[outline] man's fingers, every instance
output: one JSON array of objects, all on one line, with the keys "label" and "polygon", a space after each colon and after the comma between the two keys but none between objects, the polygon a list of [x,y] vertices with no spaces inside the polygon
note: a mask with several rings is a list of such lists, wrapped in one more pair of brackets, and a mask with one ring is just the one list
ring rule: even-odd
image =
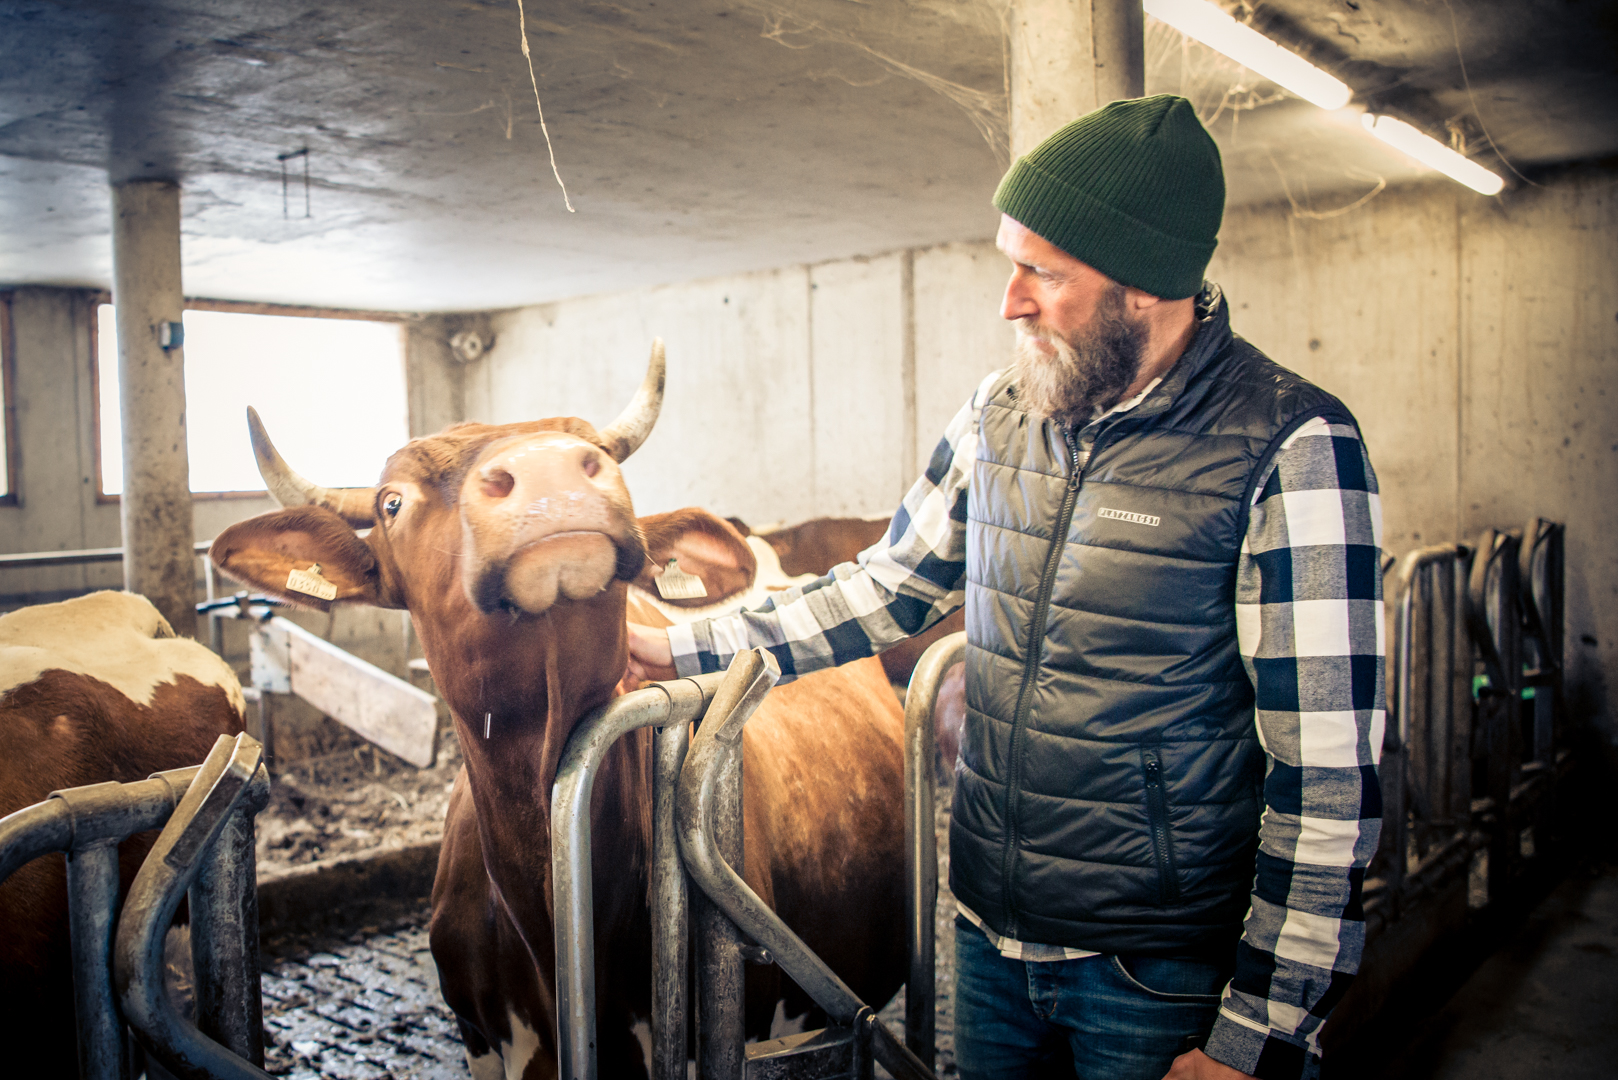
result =
[{"label": "man's fingers", "polygon": [[1250,1075],[1225,1065],[1210,1058],[1200,1050],[1195,1049],[1177,1057],[1162,1080],[1252,1080]]},{"label": "man's fingers", "polygon": [[629,670],[643,681],[652,681],[672,679],[676,677],[671,648],[666,630],[629,622],[628,629]]}]

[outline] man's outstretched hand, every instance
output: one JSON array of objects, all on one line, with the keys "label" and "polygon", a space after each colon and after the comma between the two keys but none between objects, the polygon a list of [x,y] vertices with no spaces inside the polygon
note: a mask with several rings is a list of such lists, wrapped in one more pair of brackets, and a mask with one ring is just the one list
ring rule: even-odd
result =
[{"label": "man's outstretched hand", "polygon": [[1194,1049],[1177,1057],[1163,1080],[1253,1080],[1250,1074],[1244,1073],[1216,1061],[1208,1056],[1199,1049]]},{"label": "man's outstretched hand", "polygon": [[674,666],[671,647],[666,629],[648,626],[631,622],[628,626],[629,674],[642,682],[675,679],[677,674]]}]

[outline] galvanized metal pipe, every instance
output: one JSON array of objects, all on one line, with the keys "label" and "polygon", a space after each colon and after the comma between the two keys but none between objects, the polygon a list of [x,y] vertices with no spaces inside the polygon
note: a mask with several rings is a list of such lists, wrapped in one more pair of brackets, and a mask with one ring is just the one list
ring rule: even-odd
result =
[{"label": "galvanized metal pipe", "polygon": [[[0,569],[16,569],[48,566],[85,565],[101,563],[120,562],[126,557],[123,547],[16,553],[0,555]],[[211,541],[200,541],[193,544],[195,554],[204,556],[211,546]]]},{"label": "galvanized metal pipe", "polygon": [[248,794],[250,785],[267,790],[268,778],[261,766],[261,747],[245,733],[234,738],[221,736],[158,838],[131,886],[118,927],[113,950],[113,983],[126,1020],[168,1070],[191,1080],[267,1080],[270,1074],[205,1035],[176,1011],[163,982],[163,941],[182,896],[202,871],[204,854],[225,829],[233,813],[265,796]]},{"label": "galvanized metal pipe", "polygon": [[73,983],[77,1029],[80,1080],[121,1080],[128,1076],[127,1041],[111,990],[110,961],[120,882],[117,839],[106,839],[90,843],[68,853],[66,882],[73,965]]},{"label": "galvanized metal pipe", "polygon": [[48,799],[43,802],[26,807],[0,819],[0,883],[23,865],[45,854],[67,850],[71,846],[73,838],[73,823],[71,810],[57,799]]},{"label": "galvanized metal pipe", "polygon": [[200,769],[195,766],[152,775],[145,781],[122,784],[109,782],[53,792],[46,800],[0,819],[0,882],[32,859],[57,850],[67,853],[68,915],[74,967],[74,987],[81,1078],[88,1080],[120,1080],[128,1074],[127,1041],[112,992],[111,955],[119,888],[118,843],[131,835],[162,825],[170,816]]},{"label": "galvanized metal pipe", "polygon": [[618,698],[583,718],[574,730],[563,753],[552,792],[551,819],[553,914],[556,955],[556,986],[559,1070],[564,1080],[595,1080],[597,1072],[595,1005],[592,856],[590,832],[590,798],[596,773],[614,741],[636,728],[687,723],[701,715],[721,679],[717,674],[656,684]]},{"label": "galvanized metal pipe", "polygon": [[1384,870],[1395,905],[1409,868],[1411,791],[1413,786],[1426,797],[1426,811],[1448,813],[1449,755],[1454,720],[1452,704],[1448,700],[1452,643],[1441,652],[1435,647],[1438,626],[1453,639],[1453,592],[1438,585],[1441,580],[1453,577],[1453,568],[1463,549],[1453,545],[1434,545],[1406,554],[1399,568],[1394,639],[1388,684],[1388,724],[1380,768],[1384,805],[1384,850],[1390,853]]},{"label": "galvanized metal pipe", "polygon": [[679,777],[689,745],[689,724],[684,721],[665,725],[656,733],[653,781],[653,847],[651,873],[652,923],[652,1080],[687,1080],[687,992],[689,973],[689,898],[686,875],[680,859],[675,831],[675,808]]},{"label": "galvanized metal pipe", "polygon": [[122,838],[163,825],[197,772],[197,766],[157,774],[145,781],[123,784],[100,784],[54,792],[45,800],[0,818],[0,883],[33,858],[112,838]]},{"label": "galvanized metal pipe", "polygon": [[[696,1049],[698,1074],[704,1080],[742,1080],[745,1069],[745,960],[742,953],[743,937],[734,923],[707,896],[699,894],[694,905],[698,1004]],[[712,790],[712,826],[715,846],[723,859],[744,873],[742,804],[743,756],[739,739],[735,745],[727,747],[716,770]],[[710,716],[724,716],[716,709]]]},{"label": "galvanized metal pipe", "polygon": [[268,797],[268,785],[250,785],[242,806],[231,814],[218,838],[203,857],[201,869],[190,888],[191,938],[198,1030],[258,1066],[264,1059],[255,838],[252,816],[262,809]]},{"label": "galvanized metal pipe", "polygon": [[960,631],[935,641],[923,654],[914,669],[905,700],[904,824],[905,836],[906,916],[909,961],[905,1005],[905,1045],[930,1069],[934,1066],[936,1033],[935,934],[938,864],[934,824],[935,790],[935,710],[938,691],[949,669],[965,657],[966,634]]},{"label": "galvanized metal pipe", "polygon": [[[741,951],[744,943],[739,929],[706,895],[698,894],[695,904],[697,994],[697,1072],[705,1080],[742,1080],[745,1070],[745,960]],[[725,748],[722,764],[716,766],[712,790],[712,833],[719,855],[739,872],[743,872],[744,837],[742,799],[743,759],[739,725],[735,742],[720,741]],[[747,652],[733,659],[702,724],[731,727],[730,720],[742,709],[749,715],[779,675],[778,668],[765,686],[759,654]]]},{"label": "galvanized metal pipe", "polygon": [[698,730],[682,772],[677,817],[681,847],[692,881],[745,933],[770,952],[783,970],[836,1023],[869,1037],[877,1060],[900,1080],[930,1080],[932,1073],[920,1060],[892,1038],[845,983],[782,921],[720,856],[713,827],[719,776],[729,754],[739,751],[743,726],[779,676],[779,668],[767,650],[745,650],[735,658],[705,722]]}]

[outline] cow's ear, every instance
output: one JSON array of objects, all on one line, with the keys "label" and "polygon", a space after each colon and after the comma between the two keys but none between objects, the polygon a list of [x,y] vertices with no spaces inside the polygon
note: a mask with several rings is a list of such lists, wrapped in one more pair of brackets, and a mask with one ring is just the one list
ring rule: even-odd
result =
[{"label": "cow's ear", "polygon": [[[382,572],[375,553],[338,514],[323,506],[301,506],[264,514],[231,525],[216,538],[208,555],[222,572],[253,589],[326,612],[333,603],[357,603],[383,607],[401,606],[384,586]],[[325,584],[336,590],[330,601],[314,594]]]},{"label": "cow's ear", "polygon": [[682,573],[701,577],[707,593],[701,598],[665,599],[666,603],[681,607],[706,607],[748,590],[752,585],[757,569],[756,559],[742,535],[729,523],[702,509],[688,508],[638,519],[645,537],[648,563],[633,583],[654,595],[658,595],[656,579],[671,558],[678,560],[678,568]]}]

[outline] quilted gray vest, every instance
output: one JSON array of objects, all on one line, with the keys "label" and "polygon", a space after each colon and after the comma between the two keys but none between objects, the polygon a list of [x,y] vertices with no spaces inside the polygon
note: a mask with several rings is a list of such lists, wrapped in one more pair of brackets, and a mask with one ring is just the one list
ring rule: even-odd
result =
[{"label": "quilted gray vest", "polygon": [[1021,940],[1115,953],[1179,956],[1228,955],[1240,933],[1253,882],[1265,760],[1254,729],[1253,690],[1238,653],[1234,608],[1236,566],[1256,477],[1287,435],[1313,416],[1354,423],[1345,406],[1232,335],[1225,306],[1216,293],[1189,348],[1159,386],[1136,408],[1103,421],[1084,469],[1077,469],[1077,433],[1021,409],[1009,377],[999,380],[982,412],[978,452],[969,492],[967,559],[967,714],[951,823],[951,888],[992,930]]}]

